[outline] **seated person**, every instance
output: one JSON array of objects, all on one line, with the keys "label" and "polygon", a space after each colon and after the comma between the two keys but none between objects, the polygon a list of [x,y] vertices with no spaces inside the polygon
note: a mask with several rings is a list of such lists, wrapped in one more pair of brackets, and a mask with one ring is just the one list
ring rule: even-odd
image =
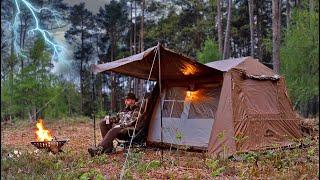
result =
[{"label": "seated person", "polygon": [[140,120],[141,114],[139,115],[139,108],[136,104],[137,99],[133,93],[128,93],[125,99],[125,103],[126,107],[122,110],[118,112],[116,116],[110,116],[112,117],[106,116],[100,123],[100,128],[103,139],[98,145],[97,147],[89,148],[88,151],[91,156],[100,155],[104,153],[111,153],[113,150],[113,140],[118,137],[121,133],[122,130],[127,128],[130,127],[134,127],[137,119],[139,118]]}]

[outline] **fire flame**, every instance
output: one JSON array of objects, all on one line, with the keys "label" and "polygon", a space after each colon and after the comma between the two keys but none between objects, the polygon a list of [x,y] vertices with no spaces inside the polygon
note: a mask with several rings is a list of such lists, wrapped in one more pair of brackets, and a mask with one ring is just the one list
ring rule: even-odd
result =
[{"label": "fire flame", "polygon": [[188,101],[195,101],[199,100],[199,92],[197,91],[187,91],[186,94],[185,100]]},{"label": "fire flame", "polygon": [[37,136],[37,141],[50,141],[54,138],[51,135],[50,131],[46,129],[45,128],[43,124],[43,123],[42,119],[39,119],[38,124],[37,122],[36,126],[38,130],[35,132]]}]

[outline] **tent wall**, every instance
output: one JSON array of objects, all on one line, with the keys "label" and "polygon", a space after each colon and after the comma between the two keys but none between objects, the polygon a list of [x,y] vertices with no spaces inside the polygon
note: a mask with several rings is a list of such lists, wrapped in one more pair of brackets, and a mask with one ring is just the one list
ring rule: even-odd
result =
[{"label": "tent wall", "polygon": [[283,78],[277,81],[265,80],[259,80],[245,79],[241,78],[237,71],[232,71],[233,86],[232,90],[233,104],[232,102],[234,118],[233,118],[235,129],[235,136],[237,148],[238,151],[258,150],[262,149],[271,148],[275,146],[286,146],[294,142],[293,139],[302,137],[299,130],[299,119],[297,119],[287,97],[285,95],[284,83]]},{"label": "tent wall", "polygon": [[[220,95],[221,87],[210,86],[205,88],[203,87],[189,93],[188,95],[186,87],[166,87],[163,92],[162,100],[163,104],[162,105],[163,109],[162,113],[163,129],[163,143],[168,144],[180,145],[194,147],[207,148],[211,132],[211,128],[214,121],[214,117],[217,109]],[[154,143],[161,142],[161,126],[159,97],[158,99],[149,128],[148,141]]]},{"label": "tent wall", "polygon": [[231,92],[232,84],[231,73],[225,73],[218,107],[216,114],[215,122],[213,124],[209,142],[208,151],[211,154],[224,156],[228,156],[236,152],[236,145],[234,139],[234,129],[232,105],[232,101]]},{"label": "tent wall", "polygon": [[215,123],[214,122],[208,151],[213,154],[217,155],[224,152],[227,156],[239,151],[243,152],[251,150],[260,150],[277,146],[286,146],[292,144],[296,138],[301,138],[301,133],[299,127],[299,120],[296,116],[287,95],[283,77],[276,81],[266,80],[243,79],[240,72],[235,69],[225,73],[224,82],[221,95]]}]

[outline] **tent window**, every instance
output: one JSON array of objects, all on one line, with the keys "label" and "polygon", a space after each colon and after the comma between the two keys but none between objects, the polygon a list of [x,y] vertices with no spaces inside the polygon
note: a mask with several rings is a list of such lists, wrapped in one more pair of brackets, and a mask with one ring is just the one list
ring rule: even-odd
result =
[{"label": "tent window", "polygon": [[184,108],[184,101],[186,94],[186,89],[181,87],[175,87],[167,89],[165,98],[163,103],[163,117],[178,118],[180,118]]},{"label": "tent window", "polygon": [[189,112],[188,119],[213,119],[218,106],[221,89],[220,87],[215,87],[217,88],[209,88],[199,89],[195,94],[194,98],[193,98],[191,103]]},{"label": "tent window", "polygon": [[163,109],[163,115],[164,117],[179,118],[181,117],[181,113],[183,112],[184,105],[184,101],[172,100],[164,100]]},{"label": "tent window", "polygon": [[212,104],[207,103],[201,104],[195,103],[191,103],[188,119],[210,119],[214,118],[214,112],[216,111],[216,107],[212,106]]}]

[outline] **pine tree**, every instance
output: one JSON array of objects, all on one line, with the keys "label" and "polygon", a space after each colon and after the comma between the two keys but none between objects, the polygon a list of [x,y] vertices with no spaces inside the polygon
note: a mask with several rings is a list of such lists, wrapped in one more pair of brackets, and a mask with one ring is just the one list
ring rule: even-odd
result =
[{"label": "pine tree", "polygon": [[80,77],[80,89],[81,97],[80,112],[83,113],[83,108],[85,101],[85,86],[88,85],[88,80],[86,83],[85,79],[86,71],[88,71],[87,63],[88,63],[93,52],[92,41],[91,43],[90,39],[92,35],[90,32],[93,28],[92,13],[85,9],[85,4],[81,2],[81,4],[73,6],[71,10],[69,18],[71,22],[71,26],[65,34],[65,36],[69,43],[75,47],[74,56],[75,62],[75,66],[78,70]]}]

